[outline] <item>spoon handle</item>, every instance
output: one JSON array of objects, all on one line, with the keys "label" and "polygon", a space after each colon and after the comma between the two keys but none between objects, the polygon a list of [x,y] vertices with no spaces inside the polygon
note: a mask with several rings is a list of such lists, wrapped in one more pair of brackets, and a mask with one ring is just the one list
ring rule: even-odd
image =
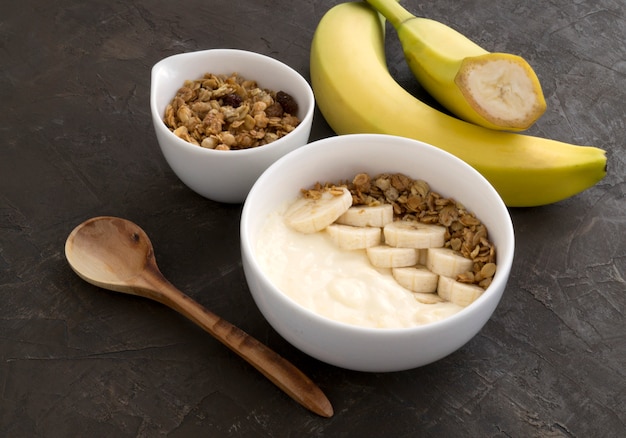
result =
[{"label": "spoon handle", "polygon": [[274,351],[247,333],[212,312],[182,292],[172,284],[158,271],[139,278],[135,287],[140,290],[137,295],[145,296],[161,303],[175,310],[195,323],[229,348],[253,366],[283,391],[306,408],[323,417],[331,417],[333,413],[332,405],[320,388],[302,372],[291,363]]}]

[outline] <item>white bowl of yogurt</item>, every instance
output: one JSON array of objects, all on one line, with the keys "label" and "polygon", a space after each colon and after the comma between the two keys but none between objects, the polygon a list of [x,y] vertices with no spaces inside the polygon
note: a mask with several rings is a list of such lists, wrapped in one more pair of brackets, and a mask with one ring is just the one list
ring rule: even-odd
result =
[{"label": "white bowl of yogurt", "polygon": [[[259,309],[273,328],[295,347],[317,359],[342,368],[368,372],[392,372],[419,367],[439,360],[459,349],[475,336],[488,321],[500,301],[510,274],[514,252],[514,234],[511,219],[505,204],[490,183],[469,165],[445,151],[412,139],[376,134],[356,134],[326,138],[309,144],[280,158],[263,173],[253,186],[244,204],[241,220],[241,246],[243,267],[250,291]],[[300,194],[300,190],[321,183],[348,180],[359,174],[399,173],[426,181],[435,192],[456,200],[483,222],[496,249],[497,270],[490,285],[475,301],[463,308],[445,303],[431,304],[415,303],[409,291],[397,291],[391,280],[370,267],[363,255],[341,253],[323,236],[302,235],[283,225],[281,215]]]}]

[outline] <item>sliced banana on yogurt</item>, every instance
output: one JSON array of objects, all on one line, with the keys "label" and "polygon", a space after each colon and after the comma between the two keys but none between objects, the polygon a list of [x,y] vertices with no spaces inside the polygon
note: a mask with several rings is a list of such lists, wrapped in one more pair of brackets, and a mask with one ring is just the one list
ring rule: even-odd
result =
[{"label": "sliced banana on yogurt", "polygon": [[342,249],[349,250],[364,249],[378,245],[381,243],[381,239],[382,233],[380,228],[376,227],[363,227],[339,224],[335,224],[327,225],[326,231],[335,245]]},{"label": "sliced banana on yogurt", "polygon": [[415,266],[396,268],[392,269],[392,274],[395,280],[403,287],[413,292],[424,293],[433,293],[437,292],[439,276],[422,265],[415,265]]},{"label": "sliced banana on yogurt", "polygon": [[415,248],[405,248],[393,247],[386,245],[379,245],[365,249],[369,260],[372,265],[378,268],[394,268],[412,266],[418,262],[419,254]]},{"label": "sliced banana on yogurt", "polygon": [[393,206],[390,204],[371,205],[370,206],[362,205],[350,207],[347,211],[338,218],[336,222],[340,224],[362,227],[383,227],[389,223],[393,222],[394,216]]},{"label": "sliced banana on yogurt", "polygon": [[[484,288],[457,280],[463,274],[471,274],[474,268],[474,262],[457,251],[444,246],[448,231],[446,227],[436,224],[427,224],[411,220],[395,219],[393,204],[369,205],[352,205],[353,199],[351,192],[347,188],[333,186],[315,190],[295,201],[287,210],[284,216],[286,224],[293,229],[302,233],[309,234],[325,230],[331,241],[342,250],[364,250],[372,266],[378,269],[389,269],[392,276],[400,286],[412,292],[417,300],[425,304],[447,301],[463,306],[469,305],[484,292]],[[493,275],[495,264],[491,263],[487,272],[485,276]]]},{"label": "sliced banana on yogurt", "polygon": [[484,293],[484,289],[479,286],[472,284],[461,283],[451,278],[444,276],[439,276],[437,291],[438,295],[443,299],[463,307],[467,306],[473,302]]},{"label": "sliced banana on yogurt", "polygon": [[435,225],[425,224],[413,221],[399,220],[390,223],[384,226],[383,230],[386,243],[391,246],[398,247],[420,248],[443,247],[445,242],[446,227]]},{"label": "sliced banana on yogurt", "polygon": [[337,218],[347,211],[352,204],[352,196],[349,190],[344,187],[334,187],[322,189],[318,197],[301,197],[291,204],[285,213],[284,218],[287,225],[293,229],[302,233],[309,234],[323,230],[329,225],[335,222]]}]

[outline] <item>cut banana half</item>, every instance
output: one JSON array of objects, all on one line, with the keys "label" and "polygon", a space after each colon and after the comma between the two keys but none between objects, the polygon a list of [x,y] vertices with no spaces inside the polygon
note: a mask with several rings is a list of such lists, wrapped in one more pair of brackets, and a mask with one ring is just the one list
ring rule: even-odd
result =
[{"label": "cut banana half", "polygon": [[463,256],[460,252],[447,248],[430,248],[428,251],[427,261],[426,265],[429,270],[439,275],[454,278],[458,275],[472,270],[473,266],[473,261]]},{"label": "cut banana half", "polygon": [[393,221],[393,206],[390,204],[382,204],[375,206],[355,206],[351,207],[342,215],[337,219],[336,223],[360,227],[379,227],[381,228]]},{"label": "cut banana half", "polygon": [[286,224],[293,229],[302,233],[309,234],[323,230],[349,209],[352,204],[352,196],[349,190],[343,187],[325,188],[318,198],[313,198],[301,197],[289,206],[284,216]]},{"label": "cut banana half", "polygon": [[416,264],[418,259],[418,252],[412,248],[401,248],[391,247],[387,245],[381,245],[372,247],[366,249],[367,255],[372,265],[378,268],[392,268],[412,266]]},{"label": "cut banana half", "polygon": [[529,128],[545,111],[546,104],[539,80],[531,66],[521,56],[505,53],[491,53],[452,28],[438,21],[413,15],[395,0],[366,0],[390,21],[396,30],[409,67],[422,86],[448,110],[464,120],[490,129],[518,131]]},{"label": "cut banana half", "polygon": [[392,269],[392,274],[395,280],[403,287],[413,292],[422,293],[433,293],[437,291],[439,276],[426,268],[425,266],[417,265],[413,267],[404,267]]},{"label": "cut banana half", "polygon": [[479,286],[465,283],[461,283],[451,278],[443,276],[439,276],[437,292],[440,297],[445,300],[464,307],[474,302],[477,298],[481,296],[484,291],[484,289]]},{"label": "cut banana half", "polygon": [[376,227],[365,227],[336,224],[327,225],[326,230],[331,239],[339,248],[347,250],[365,249],[375,246],[380,245],[382,233],[380,228]]},{"label": "cut banana half", "polygon": [[477,113],[473,116],[464,113],[466,120],[478,123],[477,117],[482,116],[486,122],[481,124],[486,125],[491,122],[502,129],[519,130],[528,128],[545,112],[546,106],[538,79],[529,64],[521,57],[514,55],[502,53],[490,53],[484,55],[465,58],[461,63],[455,81],[460,91],[465,98],[468,105]]},{"label": "cut banana half", "polygon": [[390,246],[397,247],[423,249],[423,248],[442,247],[445,241],[446,228],[442,226],[426,224],[412,221],[395,221],[386,225],[383,230],[385,243]]}]

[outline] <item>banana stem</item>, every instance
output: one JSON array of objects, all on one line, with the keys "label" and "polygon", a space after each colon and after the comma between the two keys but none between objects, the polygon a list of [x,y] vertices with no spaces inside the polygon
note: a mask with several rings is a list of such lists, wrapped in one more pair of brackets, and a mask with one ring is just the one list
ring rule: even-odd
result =
[{"label": "banana stem", "polygon": [[417,17],[408,11],[398,3],[398,0],[364,0],[379,12],[391,23],[394,28],[397,28],[407,21]]}]

